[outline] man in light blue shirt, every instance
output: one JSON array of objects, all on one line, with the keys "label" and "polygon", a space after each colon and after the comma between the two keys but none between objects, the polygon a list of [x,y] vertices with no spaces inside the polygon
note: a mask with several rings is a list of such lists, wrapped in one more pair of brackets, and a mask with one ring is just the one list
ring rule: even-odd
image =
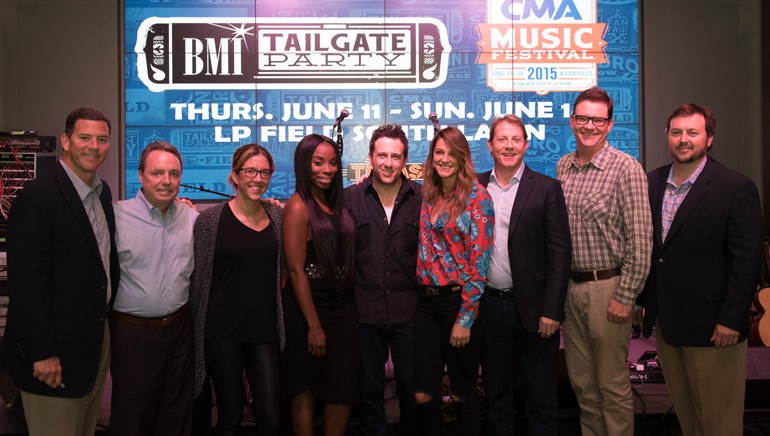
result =
[{"label": "man in light blue shirt", "polygon": [[110,328],[113,333],[111,370],[113,381],[110,435],[162,434],[167,435],[186,435],[191,433],[193,364],[192,351],[192,316],[188,307],[190,276],[194,268],[193,251],[193,227],[197,214],[194,209],[176,202],[181,180],[182,162],[180,152],[168,142],[157,141],[148,145],[141,154],[138,170],[142,188],[133,199],[121,201],[115,205],[116,223],[116,236],[121,274],[121,278],[113,310],[110,316]]}]

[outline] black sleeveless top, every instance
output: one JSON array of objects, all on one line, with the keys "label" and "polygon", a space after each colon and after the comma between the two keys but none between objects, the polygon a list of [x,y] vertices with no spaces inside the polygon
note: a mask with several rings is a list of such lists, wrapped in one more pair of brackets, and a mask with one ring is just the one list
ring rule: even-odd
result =
[{"label": "black sleeveless top", "polygon": [[[329,307],[341,305],[348,301],[352,298],[352,294],[349,289],[335,289],[329,281],[328,273],[318,261],[318,256],[315,250],[313,240],[308,240],[306,246],[305,273],[308,280],[311,290],[312,297],[315,305],[320,306]],[[327,215],[337,236],[338,247],[341,246],[342,240],[341,224],[338,215]],[[338,266],[335,274],[343,274],[342,266]],[[334,263],[339,265],[339,259],[337,258]]]}]

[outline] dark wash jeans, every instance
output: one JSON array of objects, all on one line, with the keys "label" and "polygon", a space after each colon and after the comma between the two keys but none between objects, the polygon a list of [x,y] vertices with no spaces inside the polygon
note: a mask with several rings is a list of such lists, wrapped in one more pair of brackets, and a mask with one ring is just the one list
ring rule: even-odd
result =
[{"label": "dark wash jeans", "polygon": [[478,377],[485,317],[483,298],[479,305],[478,315],[471,329],[471,339],[467,345],[460,347],[451,346],[449,340],[462,300],[461,291],[442,293],[436,296],[420,294],[415,324],[416,348],[416,391],[430,394],[433,398],[430,404],[417,406],[419,434],[430,435],[446,435],[446,430],[441,409],[442,399],[441,385],[445,366],[449,381],[451,394],[460,398],[454,404],[457,415],[457,435],[472,436],[480,434],[480,411],[477,392]]},{"label": "dark wash jeans", "polygon": [[360,374],[361,390],[360,417],[364,435],[370,436],[383,436],[387,434],[387,421],[384,406],[385,366],[390,352],[396,379],[400,413],[398,429],[398,435],[416,434],[413,430],[413,412],[415,377],[414,341],[415,323],[399,323],[397,324],[358,324],[359,351],[361,358]]},{"label": "dark wash jeans", "polygon": [[527,435],[558,435],[557,369],[559,342],[559,335],[558,331],[547,339],[542,339],[538,333],[527,332],[521,323],[515,299],[486,296],[486,326],[482,358],[485,393],[487,397],[486,422],[488,436],[510,436],[514,434],[514,408],[520,409],[522,405],[514,404],[514,393],[517,377],[521,380],[527,420]]}]

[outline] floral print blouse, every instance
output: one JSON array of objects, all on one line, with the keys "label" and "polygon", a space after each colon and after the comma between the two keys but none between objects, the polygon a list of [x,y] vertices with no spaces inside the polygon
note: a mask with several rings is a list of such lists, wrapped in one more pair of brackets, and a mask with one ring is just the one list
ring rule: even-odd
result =
[{"label": "floral print blouse", "polygon": [[479,302],[484,290],[494,236],[494,207],[491,198],[484,187],[474,181],[465,209],[453,222],[449,222],[446,211],[438,217],[435,224],[431,224],[431,214],[433,206],[424,199],[421,206],[420,220],[419,249],[417,263],[417,273],[419,284],[429,286],[444,286],[452,284],[462,284],[462,304],[458,312],[456,324],[470,329],[477,315]]}]

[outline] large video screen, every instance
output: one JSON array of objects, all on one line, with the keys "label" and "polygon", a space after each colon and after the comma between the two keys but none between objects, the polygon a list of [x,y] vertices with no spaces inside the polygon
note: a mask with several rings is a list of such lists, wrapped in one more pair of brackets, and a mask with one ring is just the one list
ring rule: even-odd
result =
[{"label": "large video screen", "polygon": [[[197,200],[218,200],[233,192],[227,182],[233,151],[239,146],[253,141],[269,149],[277,166],[266,196],[287,199],[294,191],[293,153],[298,142],[310,132],[341,139],[346,185],[369,173],[368,152],[370,133],[382,123],[402,124],[410,142],[407,176],[419,180],[435,127],[429,116],[435,113],[439,126],[457,126],[468,138],[478,172],[490,169],[493,163],[486,144],[493,117],[513,112],[524,120],[531,142],[524,162],[534,170],[553,176],[559,157],[576,149],[568,120],[576,94],[594,85],[606,89],[615,101],[615,125],[608,139],[612,145],[638,158],[640,122],[639,4],[637,0],[279,0],[123,0],[125,63],[125,197],[132,198],[139,188],[137,165],[142,148],[154,140],[167,140],[179,148],[184,159],[182,195]],[[332,126],[344,110],[350,114],[341,121],[341,136]]]}]

